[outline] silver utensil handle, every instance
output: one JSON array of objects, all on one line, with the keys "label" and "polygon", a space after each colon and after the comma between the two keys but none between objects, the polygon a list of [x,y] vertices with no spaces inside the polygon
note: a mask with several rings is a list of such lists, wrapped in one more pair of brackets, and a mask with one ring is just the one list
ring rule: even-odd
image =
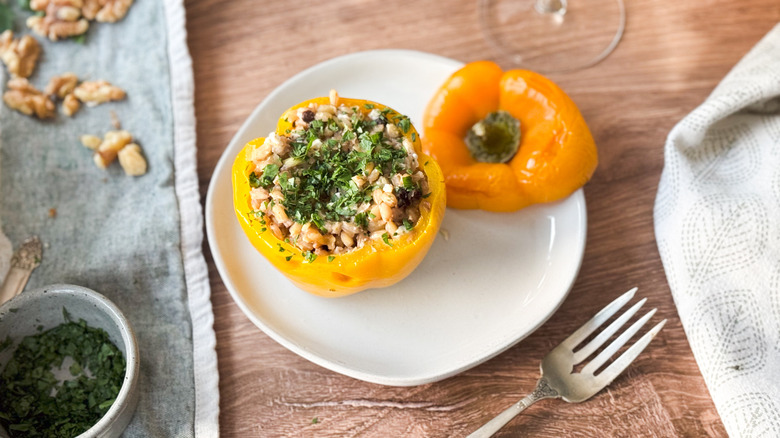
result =
[{"label": "silver utensil handle", "polygon": [[32,236],[24,241],[14,252],[11,259],[11,266],[0,288],[0,305],[22,292],[27,283],[31,274],[41,263],[43,250],[41,240],[36,236]]},{"label": "silver utensil handle", "polygon": [[540,378],[534,391],[499,414],[487,423],[472,433],[466,438],[489,438],[515,417],[531,405],[540,400],[548,398],[556,398],[560,396],[556,390],[550,387],[546,379]]},{"label": "silver utensil handle", "polygon": [[22,292],[31,274],[31,270],[28,270],[16,267],[12,267],[9,271],[0,289],[0,304],[4,303]]}]

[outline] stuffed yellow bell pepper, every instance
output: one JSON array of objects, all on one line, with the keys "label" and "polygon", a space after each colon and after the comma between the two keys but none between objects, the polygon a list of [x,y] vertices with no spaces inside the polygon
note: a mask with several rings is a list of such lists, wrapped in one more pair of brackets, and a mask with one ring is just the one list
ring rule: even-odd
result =
[{"label": "stuffed yellow bell pepper", "polygon": [[515,211],[531,204],[555,201],[568,196],[587,182],[597,166],[597,150],[590,131],[574,102],[553,82],[541,75],[527,70],[514,70],[503,72],[499,66],[489,61],[469,63],[451,76],[440,88],[429,103],[424,114],[423,150],[437,160],[445,176],[448,205],[455,208],[497,211]]},{"label": "stuffed yellow bell pepper", "polygon": [[446,203],[443,176],[437,162],[421,152],[419,136],[407,117],[373,101],[340,98],[333,91],[330,96],[308,100],[290,108],[280,119],[275,132],[249,142],[235,159],[233,167],[233,187],[235,212],[243,229],[253,246],[298,287],[314,294],[329,297],[343,296],[366,289],[389,286],[406,277],[418,266],[433,243],[444,214]]}]

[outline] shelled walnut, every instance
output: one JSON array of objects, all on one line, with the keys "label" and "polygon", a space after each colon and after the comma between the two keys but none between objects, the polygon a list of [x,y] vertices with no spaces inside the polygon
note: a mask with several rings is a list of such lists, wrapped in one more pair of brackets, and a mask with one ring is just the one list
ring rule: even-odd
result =
[{"label": "shelled walnut", "polygon": [[126,95],[125,91],[104,80],[99,80],[95,81],[85,81],[80,84],[73,90],[73,94],[81,101],[85,103],[89,106],[94,106],[106,102],[124,99]]},{"label": "shelled walnut", "polygon": [[132,176],[139,176],[145,174],[147,170],[147,163],[142,153],[141,147],[133,141],[132,135],[128,132],[123,130],[107,131],[102,141],[99,137],[92,135],[82,135],[80,138],[81,143],[86,147],[95,151],[93,158],[96,165],[100,168],[105,169],[118,157],[121,166],[127,175]]},{"label": "shelled walnut", "polygon": [[80,109],[81,105],[80,101],[71,93],[71,94],[66,95],[62,103],[63,107],[63,112],[66,116],[71,117]]},{"label": "shelled walnut", "polygon": [[102,142],[98,147],[94,156],[94,160],[97,166],[103,169],[107,168],[109,164],[115,160],[120,150],[132,142],[132,135],[126,131],[123,130],[119,131],[110,131],[106,133]]},{"label": "shelled walnut", "polygon": [[97,150],[102,142],[101,138],[95,135],[85,134],[80,137],[81,143],[86,147],[92,150]]},{"label": "shelled walnut", "polygon": [[[96,21],[112,23],[121,20],[126,14],[134,0],[85,0],[84,13],[86,16],[87,5],[91,3],[96,3],[101,6],[94,16]],[[94,9],[94,5],[90,10],[90,12]]]},{"label": "shelled walnut", "polygon": [[132,176],[139,176],[145,174],[147,170],[147,164],[146,160],[143,156],[139,145],[135,143],[131,143],[120,150],[118,154],[119,163],[127,175]]},{"label": "shelled walnut", "polygon": [[26,78],[30,76],[34,70],[42,49],[36,39],[29,35],[14,39],[14,33],[10,30],[5,30],[0,36],[0,57],[13,77],[21,77]]},{"label": "shelled walnut", "polygon": [[3,95],[3,99],[7,106],[24,114],[29,115],[34,115],[41,119],[52,118],[55,114],[55,105],[46,95],[31,85],[26,78],[13,78],[7,84],[7,90]]},{"label": "shelled walnut", "polygon": [[89,21],[94,20],[101,22],[113,23],[122,19],[127,13],[134,0],[30,0],[30,8],[35,11],[44,12],[44,16],[33,16],[28,19],[27,26],[37,33],[54,41],[73,36],[81,35],[86,32],[89,27]]},{"label": "shelled walnut", "polygon": [[73,73],[67,72],[65,73],[51,78],[44,92],[48,95],[53,95],[60,98],[64,98],[73,92],[78,83],[78,77]]},{"label": "shelled walnut", "polygon": [[44,12],[43,16],[33,16],[28,18],[26,23],[28,27],[41,36],[47,37],[53,41],[84,34],[89,29],[89,22],[82,15],[83,0],[30,0],[30,8],[35,11]]},{"label": "shelled walnut", "polygon": [[65,115],[69,117],[73,116],[80,108],[81,104],[79,100],[74,96],[73,92],[78,83],[78,77],[73,73],[68,72],[61,75],[55,76],[51,78],[45,90],[45,94],[53,98],[58,98],[63,99],[62,108]]}]

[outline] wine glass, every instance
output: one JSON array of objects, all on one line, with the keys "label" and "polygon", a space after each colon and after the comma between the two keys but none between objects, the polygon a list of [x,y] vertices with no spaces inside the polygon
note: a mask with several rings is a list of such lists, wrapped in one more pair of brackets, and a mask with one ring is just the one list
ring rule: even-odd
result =
[{"label": "wine glass", "polygon": [[478,0],[480,27],[488,43],[498,54],[509,57],[512,63],[520,67],[543,73],[577,70],[596,64],[613,51],[622,37],[625,26],[626,15],[623,0]]}]

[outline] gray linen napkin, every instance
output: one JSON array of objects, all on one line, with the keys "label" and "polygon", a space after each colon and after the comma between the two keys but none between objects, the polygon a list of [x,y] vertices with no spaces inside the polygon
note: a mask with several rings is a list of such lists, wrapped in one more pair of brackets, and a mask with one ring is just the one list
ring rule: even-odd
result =
[{"label": "gray linen napkin", "polygon": [[665,147],[665,164],[659,186],[654,213],[657,242],[669,284],[693,352],[728,433],[734,437],[780,437],[780,260],[780,28],[779,24],[743,58],[723,80],[702,105],[686,117],[670,132]]},{"label": "gray linen napkin", "polygon": [[[125,436],[140,437],[218,437],[218,379],[207,271],[201,251],[202,220],[196,171],[192,69],[186,42],[185,17],[182,0],[136,0],[124,19],[115,24],[93,23],[84,44],[68,41],[54,43],[39,37],[44,52],[31,81],[41,90],[51,76],[72,70],[81,79],[106,79],[127,91],[127,100],[82,109],[71,119],[60,114],[53,121],[40,121],[15,112],[0,103],[0,223],[5,234],[16,246],[30,235],[38,234],[44,243],[44,262],[33,274],[28,289],[52,283],[72,283],[92,288],[115,302],[134,326],[139,342],[141,362],[139,406]],[[141,146],[148,161],[148,174],[129,178],[116,163],[104,171],[94,166],[90,151],[79,143],[80,134],[102,135],[111,128],[111,110]],[[27,15],[18,10],[16,31],[28,34],[22,22]]]}]

